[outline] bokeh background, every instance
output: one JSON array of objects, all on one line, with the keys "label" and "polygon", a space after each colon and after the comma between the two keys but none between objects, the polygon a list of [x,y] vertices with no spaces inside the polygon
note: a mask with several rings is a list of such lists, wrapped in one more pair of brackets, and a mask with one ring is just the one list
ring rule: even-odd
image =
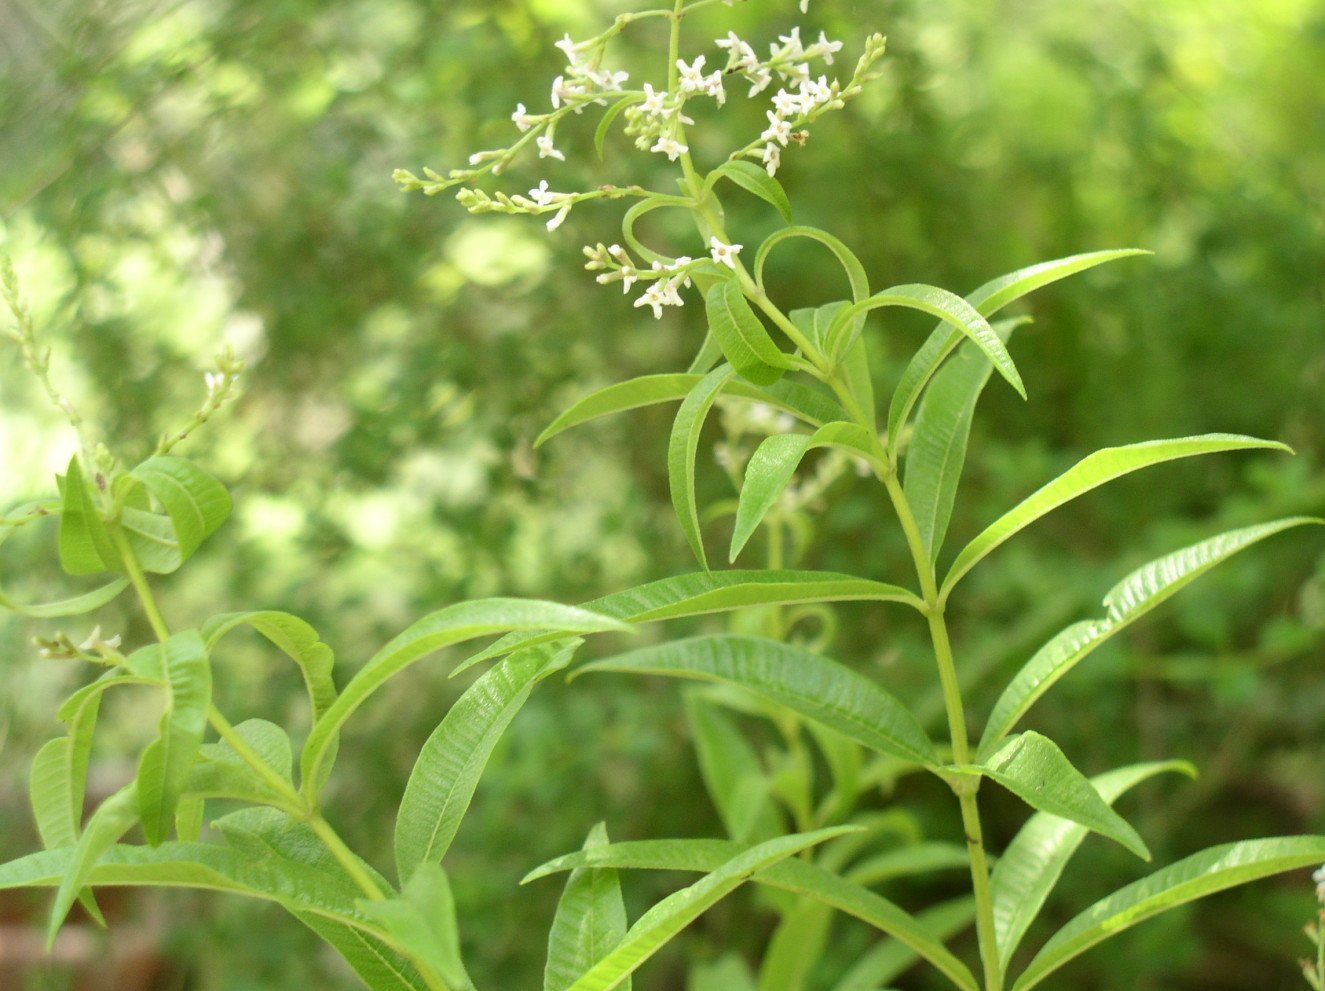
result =
[{"label": "bokeh background", "polygon": [[[132,461],[198,404],[210,355],[228,341],[249,361],[242,398],[186,447],[235,491],[236,515],[180,576],[162,582],[166,614],[181,624],[232,608],[283,608],[306,616],[336,648],[342,677],[415,616],[465,597],[503,593],[576,601],[693,567],[666,500],[666,409],[597,422],[533,450],[538,430],[577,395],[632,374],[683,369],[703,333],[697,305],[653,319],[581,271],[580,245],[618,239],[615,208],[584,206],[552,236],[533,218],[469,217],[449,199],[400,194],[388,177],[395,166],[450,168],[475,149],[507,144],[516,101],[539,109],[561,64],[554,39],[587,36],[627,5],[599,0],[0,0],[0,245],[13,256],[61,381],[115,452]],[[956,608],[960,659],[978,713],[1033,647],[1070,620],[1096,614],[1099,597],[1134,564],[1226,528],[1295,513],[1325,514],[1325,3],[1317,0],[815,0],[804,18],[792,0],[754,0],[698,18],[688,43],[705,52],[729,28],[764,44],[796,22],[846,41],[847,66],[869,30],[890,36],[884,78],[846,112],[825,118],[780,173],[800,220],[834,231],[859,253],[877,286],[920,280],[963,292],[1014,267],[1083,250],[1138,245],[1156,252],[1044,290],[1020,308],[1037,321],[1013,345],[1032,398],[1025,405],[996,380],[983,401],[953,531],[954,545],[1091,448],[1221,429],[1285,440],[1299,456],[1202,459],[1120,482],[1047,519],[972,575]],[[1139,759],[1184,755],[1203,767],[1197,783],[1153,782],[1123,806],[1163,864],[1216,841],[1325,829],[1325,539],[1296,530],[1239,557],[1090,659],[1033,718],[1087,773]],[[537,987],[557,882],[515,887],[526,869],[579,845],[590,824],[605,819],[615,839],[719,834],[699,781],[675,685],[605,679],[542,687],[498,751],[448,861],[472,973],[484,988]],[[5,928],[7,977],[16,988],[235,991],[358,985],[297,923],[270,907],[177,893],[130,894],[114,905],[120,939],[82,947],[95,966],[24,960],[19,930]],[[1304,873],[1256,885],[1153,921],[1064,971],[1059,987],[1078,989],[1295,989],[1314,897]],[[460,689],[426,664],[351,726],[328,813],[373,858],[388,852],[392,810],[418,747]],[[58,627],[0,618],[0,856],[36,847],[25,799],[27,764],[55,728],[54,705],[85,673],[35,659],[29,638]],[[9,349],[0,347],[0,492],[6,505],[49,492],[74,443]],[[890,515],[868,486],[846,477],[830,490],[806,565],[906,581],[909,570]],[[841,609],[833,651],[937,716],[923,627],[857,607]],[[572,163],[525,162],[502,189],[639,181],[670,190],[668,163],[614,136],[598,164],[588,120],[558,136]],[[637,989],[684,988],[687,961],[757,950],[771,922],[740,898],[705,917],[637,980]],[[299,723],[295,675],[240,641],[218,673],[226,709]],[[1089,839],[1046,917],[1059,921],[1143,871],[1124,851]],[[146,697],[110,708],[96,755],[99,780],[115,781],[156,720]],[[0,571],[11,594],[58,595],[50,529],[7,543]],[[894,315],[876,322],[875,376],[885,393],[928,325]],[[786,252],[775,270],[782,299],[818,303],[835,275],[815,252]],[[717,162],[726,135],[754,136],[764,123],[760,102],[734,97],[695,150]],[[910,785],[876,803],[907,802],[929,834],[957,839],[943,793]],[[620,51],[634,78],[660,80],[658,36],[642,29]],[[767,209],[733,197],[728,229],[749,245],[774,229]],[[636,876],[625,881],[633,914],[677,879]],[[147,635],[140,617],[112,606],[97,618],[130,640]],[[992,802],[994,845],[1011,837],[1022,810]],[[45,899],[5,898],[2,921],[20,927]],[[731,495],[712,464],[700,473],[706,498]],[[843,925],[839,947],[864,946],[864,933]],[[919,886],[897,896],[922,905],[937,893]]]}]

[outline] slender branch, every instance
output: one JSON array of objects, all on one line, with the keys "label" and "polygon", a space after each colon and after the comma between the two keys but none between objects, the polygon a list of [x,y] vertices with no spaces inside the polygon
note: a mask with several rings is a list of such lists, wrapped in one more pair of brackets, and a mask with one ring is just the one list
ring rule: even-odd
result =
[{"label": "slender branch", "polygon": [[370,900],[383,900],[387,897],[374,878],[366,871],[356,855],[347,846],[336,831],[320,814],[314,813],[305,820],[343,868]]},{"label": "slender branch", "polygon": [[107,528],[124,564],[128,577],[136,592],[155,635],[162,644],[170,638],[170,631],[162,616],[148,582],[135,553],[119,524],[109,524]]}]

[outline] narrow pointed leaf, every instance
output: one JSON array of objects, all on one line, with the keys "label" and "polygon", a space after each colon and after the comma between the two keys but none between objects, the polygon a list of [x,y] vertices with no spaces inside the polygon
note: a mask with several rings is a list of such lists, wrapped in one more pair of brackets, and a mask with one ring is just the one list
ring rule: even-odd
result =
[{"label": "narrow pointed leaf", "polygon": [[807,833],[796,834],[767,841],[736,855],[699,881],[657,903],[636,922],[617,946],[570,986],[569,991],[609,991],[620,986],[641,965],[659,949],[706,910],[750,878],[755,873],[829,838],[850,831],[851,827],[836,827]]},{"label": "narrow pointed leaf", "polygon": [[718,395],[735,372],[725,363],[707,374],[686,397],[677,413],[670,436],[667,461],[670,493],[673,506],[683,532],[701,566],[707,571],[708,567],[702,540],[695,490],[696,463],[699,438],[707,415]]},{"label": "narrow pointed leaf", "polygon": [[[881,942],[861,957],[834,987],[833,991],[878,991],[920,959],[915,950],[895,938]],[[969,927],[974,922],[976,912],[974,898],[962,897],[938,905],[917,914],[917,919],[939,938],[945,940]]]},{"label": "narrow pointed leaf", "polygon": [[34,817],[43,846],[48,849],[75,845],[80,831],[85,772],[80,775],[73,764],[74,743],[70,737],[62,736],[49,741],[42,746],[34,758],[29,780],[29,795]]},{"label": "narrow pointed leaf", "polygon": [[158,574],[169,574],[178,569],[184,560],[175,527],[168,516],[127,505],[121,512],[118,525],[125,535],[137,561],[145,572]]},{"label": "narrow pointed leaf", "polygon": [[1028,991],[1070,960],[1096,944],[1155,915],[1210,894],[1288,871],[1319,864],[1325,860],[1325,836],[1297,836],[1242,841],[1213,847],[1183,859],[1104,898],[1071,920],[1046,944],[1015,982],[1012,991]]},{"label": "narrow pointed leaf", "polygon": [[775,207],[788,224],[792,221],[791,206],[784,189],[776,179],[768,175],[766,170],[750,162],[742,160],[731,160],[721,164],[709,174],[714,177],[725,177],[744,189]]},{"label": "narrow pointed leaf", "polygon": [[770,436],[760,443],[748,462],[739,500],[729,560],[734,560],[793,477],[804,455],[816,447],[833,447],[865,460],[878,470],[884,468],[877,455],[877,445],[870,433],[857,424],[846,422],[832,422],[821,427],[811,435],[793,433]]},{"label": "narrow pointed leaf", "polygon": [[1029,731],[1010,738],[992,755],[972,770],[990,778],[1020,797],[1035,809],[1068,819],[1114,840],[1143,859],[1150,859],[1148,849],[1134,829],[1116,813],[1052,741],[1038,733]]},{"label": "narrow pointed leaf", "polygon": [[[560,899],[549,935],[547,961],[544,973],[544,991],[564,991],[621,943],[627,931],[628,921],[616,869],[583,867],[572,870]],[[591,830],[583,849],[604,848],[609,842],[605,825],[600,822]],[[620,987],[630,991],[631,982],[628,976]]]},{"label": "narrow pointed leaf", "polygon": [[753,270],[757,284],[763,286],[763,268],[772,249],[784,241],[795,238],[805,238],[817,241],[829,249],[837,259],[848,279],[854,300],[860,301],[869,295],[869,286],[866,272],[856,255],[838,238],[821,229],[804,225],[796,225],[787,227],[773,233],[760,245],[755,254]]},{"label": "narrow pointed leaf", "polygon": [[986,528],[961,551],[944,580],[941,596],[945,598],[958,581],[979,561],[1026,526],[1058,507],[1110,481],[1143,468],[1178,459],[1213,453],[1257,449],[1292,451],[1284,444],[1245,436],[1217,433],[1190,437],[1151,441],[1100,450],[1086,457],[1060,476],[1042,487]]},{"label": "narrow pointed leaf", "polygon": [[643,101],[644,96],[635,94],[631,94],[618,100],[604,112],[595,130],[594,139],[594,146],[597,157],[601,160],[603,156],[603,146],[612,124],[620,114],[629,106]]},{"label": "narrow pointed leaf", "polygon": [[850,324],[852,318],[878,308],[896,306],[919,310],[945,320],[969,338],[988,358],[996,370],[1025,399],[1026,393],[1021,378],[1006,348],[980,311],[960,296],[938,287],[921,284],[895,286],[857,302],[838,316],[832,333],[844,342],[838,345],[842,353],[854,344],[854,336],[840,333],[839,328]]},{"label": "narrow pointed leaf", "polygon": [[207,725],[207,713],[211,700],[211,671],[204,641],[195,630],[172,635],[164,645],[165,672],[167,683],[165,711],[161,719],[158,737],[143,753],[138,767],[137,795],[144,832],[149,843],[155,847],[167,837],[173,825],[176,806],[185,789]]},{"label": "narrow pointed leaf", "polygon": [[38,604],[23,604],[16,602],[0,591],[0,607],[34,618],[57,618],[83,615],[107,604],[114,599],[129,585],[128,578],[121,578],[79,595],[62,600]]},{"label": "narrow pointed leaf", "polygon": [[[904,493],[915,517],[923,544],[932,563],[937,560],[953,509],[958,484],[964,465],[969,434],[977,402],[992,373],[992,366],[987,357],[968,342],[935,376],[921,403],[905,460]],[[1025,320],[1004,320],[993,324],[994,332],[1006,343],[1014,328]]]},{"label": "narrow pointed leaf", "polygon": [[82,472],[77,455],[71,458],[63,480],[58,543],[61,566],[66,573],[76,575],[122,570],[119,555],[115,549],[103,519]]},{"label": "narrow pointed leaf", "polygon": [[[64,862],[65,870],[58,882],[58,888],[47,927],[47,945],[49,949],[76,899],[92,878],[93,870],[106,852],[137,822],[137,801],[135,784],[130,783],[106,799],[93,813],[72,852]],[[4,884],[4,873],[0,870],[0,885]]]},{"label": "narrow pointed leaf", "polygon": [[[190,774],[187,789],[188,795],[209,798],[226,798],[261,804],[285,805],[287,799],[245,761],[225,740],[202,746]],[[292,787],[292,750],[289,738],[283,728],[265,720],[251,718],[233,727],[236,733],[273,773]]]},{"label": "narrow pointed leaf", "polygon": [[298,616],[278,611],[258,611],[218,615],[205,623],[201,631],[209,651],[228,633],[241,626],[248,626],[257,631],[298,665],[303,678],[315,721],[323,715],[335,700],[336,692],[333,676],[334,656],[331,648],[322,642],[316,630]]},{"label": "narrow pointed leaf", "polygon": [[[986,319],[1012,302],[1045,285],[1106,262],[1149,253],[1135,248],[1088,253],[1037,264],[990,281],[965,298]],[[935,328],[907,366],[891,400],[888,421],[889,448],[896,455],[902,430],[922,392],[943,361],[963,340],[963,332],[945,321]]]},{"label": "narrow pointed leaf", "polygon": [[446,875],[439,865],[428,863],[422,865],[414,872],[400,897],[383,900],[358,900],[357,907],[363,915],[380,925],[409,956],[423,972],[436,977],[451,991],[473,991],[474,986],[461,960],[454,901]]},{"label": "narrow pointed leaf", "polygon": [[[1001,966],[1005,972],[1023,936],[1057,883],[1067,864],[1087,834],[1086,827],[1061,817],[1040,812],[1027,821],[995,865],[991,877],[993,904],[994,934]],[[1160,773],[1172,771],[1196,777],[1196,769],[1184,760],[1138,764],[1104,773],[1091,779],[1091,784],[1109,806],[1132,787]]]},{"label": "narrow pointed leaf", "polygon": [[685,701],[702,780],[730,838],[739,842],[759,841],[784,832],[783,823],[771,799],[771,785],[757,754],[724,712],[707,702],[696,691],[686,691]]},{"label": "narrow pointed leaf", "polygon": [[[915,594],[898,586],[834,572],[787,570],[735,570],[698,572],[655,581],[584,603],[582,608],[627,622],[638,624],[766,605],[798,605],[837,601],[884,601],[904,603],[921,610],[924,604]],[[530,644],[541,635],[510,634],[460,664],[453,673],[458,673],[479,662]]]},{"label": "narrow pointed leaf", "polygon": [[925,765],[933,765],[937,758],[933,745],[912,715],[898,700],[871,681],[839,663],[788,644],[745,636],[714,636],[681,640],[641,649],[585,665],[575,672],[609,671],[672,676],[738,685],[822,724],[868,748]]},{"label": "narrow pointed leaf", "polygon": [[[922,922],[883,897],[805,860],[785,860],[754,875],[752,881],[818,900],[867,923],[912,948],[965,991],[978,991],[978,984],[967,967],[942,945],[941,939]],[[556,859],[528,874],[522,884],[556,872],[585,866],[710,872],[745,848],[740,844],[719,840],[664,840],[619,843],[589,851],[585,850]]]},{"label": "narrow pointed leaf", "polygon": [[818,901],[805,901],[783,915],[769,940],[762,956],[759,978],[758,991],[804,991],[808,978],[824,954],[834,914],[832,908]]},{"label": "narrow pointed leaf", "polygon": [[[710,361],[703,371],[642,376],[598,390],[580,400],[554,420],[534,442],[537,446],[570,428],[603,416],[661,403],[684,400],[712,367]],[[842,417],[843,413],[830,397],[805,385],[783,380],[764,388],[734,379],[726,387],[723,394],[766,403],[816,426]]]},{"label": "narrow pointed leaf", "polygon": [[969,870],[969,856],[966,846],[957,844],[929,841],[914,844],[876,854],[860,861],[851,867],[846,876],[855,883],[871,887],[899,877],[912,876],[942,870]]},{"label": "narrow pointed leaf", "polygon": [[1115,586],[1103,600],[1107,611],[1104,618],[1076,623],[1063,630],[1037,651],[1016,675],[995,704],[978,749],[985,753],[1013,728],[1036,701],[1093,650],[1225,560],[1261,540],[1297,526],[1322,524],[1322,520],[1306,517],[1293,517],[1226,532],[1164,556],[1135,570]]},{"label": "narrow pointed leaf", "polygon": [[443,647],[485,635],[518,630],[552,630],[564,635],[630,629],[618,620],[580,608],[535,600],[492,598],[460,603],[435,612],[416,622],[378,651],[356,674],[311,730],[300,757],[301,783],[307,793],[316,794],[330,768],[326,762],[345,722],[365,700],[395,675],[427,655]]},{"label": "narrow pointed leaf", "polygon": [[757,385],[766,386],[778,380],[792,364],[770,336],[767,330],[746,299],[740,282],[734,278],[727,278],[714,283],[705,296],[706,314],[710,330],[720,345],[727,360],[739,375]]},{"label": "narrow pointed leaf", "polygon": [[748,966],[742,957],[733,952],[728,952],[716,960],[694,962],[687,974],[686,991],[757,991],[757,987]]},{"label": "narrow pointed leaf", "polygon": [[394,848],[399,877],[406,883],[422,864],[439,863],[449,847],[470,804],[481,775],[496,744],[539,681],[566,667],[582,640],[575,639],[529,648],[515,653],[478,679],[453,705],[425,743],[412,770],[397,813],[394,836]]},{"label": "narrow pointed leaf", "polygon": [[371,991],[428,991],[428,987],[413,965],[392,948],[373,935],[338,920],[308,912],[292,911],[294,915],[340,954]]}]

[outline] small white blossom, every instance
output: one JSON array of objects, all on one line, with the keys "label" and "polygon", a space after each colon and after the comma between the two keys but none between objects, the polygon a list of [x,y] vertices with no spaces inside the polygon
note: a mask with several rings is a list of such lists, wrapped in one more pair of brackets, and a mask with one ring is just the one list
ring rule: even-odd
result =
[{"label": "small white blossom", "polygon": [[511,120],[522,133],[528,131],[533,125],[534,121],[523,103],[517,103],[517,107],[515,111],[511,116]]},{"label": "small white blossom", "polygon": [[622,84],[629,79],[629,73],[624,71],[614,72],[607,70],[590,70],[584,75],[601,90],[610,92],[622,90]]},{"label": "small white blossom", "polygon": [[730,30],[726,38],[716,40],[715,44],[720,48],[727,49],[729,58],[727,70],[743,69],[748,70],[758,68],[759,60],[754,48]]},{"label": "small white blossom", "polygon": [[622,276],[623,294],[628,293],[633,285],[638,279],[638,273],[631,265],[623,265],[620,271]]},{"label": "small white blossom", "polygon": [[567,203],[547,222],[546,227],[549,232],[555,231],[563,222],[569,213],[571,208],[571,204]]},{"label": "small white blossom", "polygon": [[714,262],[724,265],[734,270],[736,266],[735,257],[742,249],[742,244],[726,244],[713,235],[710,239],[711,256]]},{"label": "small white blossom", "polygon": [[644,306],[648,306],[652,308],[655,319],[661,319],[663,306],[667,305],[661,282],[655,282],[649,286],[641,296],[636,299],[633,305],[637,308]]},{"label": "small white blossom", "polygon": [[213,395],[219,391],[224,383],[224,377],[221,373],[215,372],[206,372],[204,375],[204,380],[208,393]]},{"label": "small white blossom", "polygon": [[650,149],[651,151],[666,154],[670,161],[675,161],[679,156],[688,152],[688,146],[682,144],[670,136],[664,136],[660,135],[657,141]]},{"label": "small white blossom", "polygon": [[554,79],[551,91],[551,103],[554,108],[559,108],[563,101],[569,102],[575,98],[585,95],[586,91],[583,85],[574,79],[569,79],[559,75]]},{"label": "small white blossom", "polygon": [[704,91],[705,82],[702,73],[702,69],[705,63],[705,56],[701,54],[694,59],[693,63],[688,65],[685,61],[680,59],[676,60],[676,66],[679,71],[679,79],[680,91],[684,94]]},{"label": "small white blossom", "polygon": [[537,136],[536,143],[540,158],[550,157],[565,162],[565,155],[553,146],[553,136],[550,132]]},{"label": "small white blossom", "polygon": [[572,71],[580,69],[583,65],[576,44],[568,33],[564,35],[562,40],[554,43],[556,47],[562,51],[566,56],[568,61],[568,69]]},{"label": "small white blossom", "polygon": [[800,95],[791,93],[785,89],[781,89],[773,96],[773,102],[777,115],[783,117],[794,117],[803,112],[804,103]]},{"label": "small white blossom", "polygon": [[842,49],[843,45],[842,41],[830,41],[821,30],[818,41],[805,51],[806,57],[821,57],[825,64],[831,65],[834,61],[833,55]]},{"label": "small white blossom", "polygon": [[667,114],[666,99],[668,95],[665,91],[655,91],[650,83],[644,83],[645,98],[641,105],[642,111],[653,116],[662,116]]},{"label": "small white blossom", "polygon": [[749,71],[746,76],[752,84],[747,95],[752,97],[761,92],[770,85],[773,79],[773,75],[767,67],[760,65]]},{"label": "small white blossom", "polygon": [[529,190],[529,198],[537,205],[541,207],[550,205],[564,195],[550,191],[547,180],[540,180],[539,187]]},{"label": "small white blossom", "polygon": [[1322,905],[1325,905],[1325,866],[1323,866],[1312,873],[1312,879],[1316,884],[1317,896]]},{"label": "small white blossom", "polygon": [[780,158],[780,149],[778,145],[770,143],[765,146],[762,156],[762,161],[765,166],[767,172],[770,177],[774,176],[781,163]]},{"label": "small white blossom", "polygon": [[790,122],[771,111],[767,111],[766,114],[770,122],[769,126],[760,136],[761,140],[771,143],[775,141],[785,147],[789,143],[791,136],[791,127]]}]

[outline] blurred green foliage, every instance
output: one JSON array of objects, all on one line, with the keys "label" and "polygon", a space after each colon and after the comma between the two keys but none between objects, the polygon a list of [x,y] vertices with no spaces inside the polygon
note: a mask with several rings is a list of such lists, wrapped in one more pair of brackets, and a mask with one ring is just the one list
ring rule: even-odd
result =
[{"label": "blurred green foliage", "polygon": [[[702,332],[695,306],[653,321],[581,272],[580,244],[615,240],[608,212],[582,208],[552,236],[535,219],[467,217],[455,204],[400,195],[388,178],[394,166],[445,168],[505,138],[516,101],[542,106],[563,31],[579,37],[624,6],[604,0],[264,0],[8,0],[0,6],[0,243],[13,256],[63,382],[115,451],[138,458],[202,396],[201,370],[223,340],[249,361],[243,398],[188,446],[236,491],[238,552],[209,554],[164,592],[167,614],[193,618],[240,605],[288,609],[310,618],[350,668],[421,611],[476,594],[524,594],[575,601],[691,566],[665,497],[665,410],[586,426],[535,452],[529,442],[572,397],[630,374],[678,369]],[[872,29],[890,36],[885,78],[847,112],[827,119],[779,173],[799,216],[850,243],[879,285],[922,280],[961,291],[1037,259],[1131,244],[1157,252],[1042,293],[1014,347],[1032,402],[992,386],[981,411],[954,537],[966,536],[1091,448],[1220,429],[1283,439],[1299,458],[1213,460],[1122,483],[1037,526],[1030,541],[1000,554],[965,587],[961,667],[976,696],[1063,623],[1085,614],[1131,565],[1221,529],[1325,506],[1325,3],[1320,0],[814,0],[804,24],[852,44]],[[1324,555],[1309,532],[1239,558],[1082,669],[1035,719],[1087,770],[1176,753],[1203,765],[1201,782],[1143,787],[1136,821],[1161,862],[1220,840],[1312,830],[1325,825]],[[577,846],[599,818],[620,838],[714,834],[673,687],[589,679],[540,691],[501,747],[449,861],[473,970],[488,987],[526,987],[538,970],[555,887],[514,888],[525,869]],[[1068,972],[1073,989],[1292,987],[1309,884],[1265,884],[1140,929],[1105,958],[1086,957]],[[174,984],[213,991],[355,985],[293,922],[272,924],[252,906],[152,895],[197,921],[172,933]],[[353,727],[331,811],[366,851],[382,854],[387,821],[418,746],[460,687],[425,671]],[[33,625],[0,619],[0,843],[7,858],[34,846],[22,795],[30,755],[53,730],[51,703],[73,672],[31,663]],[[0,366],[0,491],[7,504],[48,491],[73,442],[8,350]],[[903,579],[900,539],[878,503],[843,479],[806,565]],[[836,656],[886,669],[891,687],[940,715],[922,627],[855,606],[841,609]],[[224,675],[229,707],[283,718],[294,701],[294,675],[267,665],[255,642]],[[531,163],[504,187],[522,190],[548,175],[575,186],[642,176],[660,164],[617,138],[608,165]],[[694,36],[772,38],[798,16],[791,0],[709,10]],[[1097,839],[1052,911],[1059,922],[1137,868]],[[24,534],[5,547],[4,582],[31,598],[53,591],[48,533]],[[777,298],[803,305],[825,301],[829,262],[810,251],[773,262]],[[694,958],[757,945],[763,929],[720,907],[686,936]],[[877,380],[891,384],[926,324],[891,315],[878,326]],[[107,767],[141,741],[152,716],[130,703],[108,712]],[[902,796],[937,833],[946,829],[946,794],[906,784]],[[772,217],[750,201],[728,226],[747,245],[771,232]],[[736,99],[722,112],[738,134],[764,126],[758,102]],[[636,986],[681,987],[679,956],[664,956]],[[629,880],[632,912],[665,889],[667,877]],[[993,846],[1009,839],[1021,813],[993,804]],[[700,479],[711,499],[730,495],[717,470]],[[558,137],[583,152],[591,131]],[[108,630],[139,621],[107,610]],[[53,970],[32,986],[63,987]]]}]

